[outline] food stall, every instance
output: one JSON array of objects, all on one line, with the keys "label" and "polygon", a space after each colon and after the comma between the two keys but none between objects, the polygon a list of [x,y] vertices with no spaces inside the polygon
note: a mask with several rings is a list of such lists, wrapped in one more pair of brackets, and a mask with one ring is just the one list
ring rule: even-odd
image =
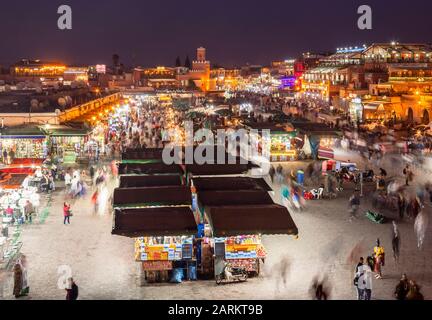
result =
[{"label": "food stall", "polygon": [[[9,152],[13,150],[15,154],[13,158],[24,158],[43,159],[47,157],[48,153],[48,147],[45,133],[37,126],[27,125],[28,126],[5,127],[0,130],[0,147],[2,154],[5,149]],[[10,158],[8,162],[12,162]]]},{"label": "food stall", "polygon": [[[304,144],[309,144],[307,149],[310,156],[314,159],[320,158],[321,159],[334,159],[334,148],[340,145],[340,141],[342,137],[342,132],[323,123],[298,122],[294,122],[293,125],[298,133],[298,137],[304,141]],[[305,146],[302,150],[306,150]],[[309,154],[305,155],[309,156]]]},{"label": "food stall", "polygon": [[[253,130],[256,132],[251,131],[252,138],[257,144],[258,153],[261,154],[263,149],[263,145],[267,145],[270,144],[270,159],[272,162],[277,161],[289,161],[296,160],[297,156],[297,145],[295,139],[297,135],[296,131],[289,125],[266,123],[260,123],[250,122],[246,124],[246,129]],[[270,135],[262,135],[264,129],[269,131]],[[258,131],[258,137],[256,135]]]},{"label": "food stall", "polygon": [[296,236],[298,235],[298,230],[286,207],[275,204],[262,204],[258,205],[244,205],[212,207],[205,211],[205,220],[210,226],[212,239],[211,244],[214,248],[215,255],[214,266],[215,275],[220,274],[223,270],[225,261],[236,267],[244,267],[251,275],[259,275],[261,261],[267,257],[267,253],[262,242],[262,235],[285,234]]},{"label": "food stall", "polygon": [[[214,238],[214,246],[224,251],[224,259],[234,267],[243,268],[250,274],[259,275],[260,271],[260,260],[263,262],[267,254],[263,244],[262,243],[260,235],[243,235],[245,236],[223,237],[218,237]],[[217,249],[216,251],[218,256],[223,256]]]},{"label": "food stall", "polygon": [[48,125],[44,126],[44,130],[49,138],[50,151],[52,156],[59,157],[65,163],[75,163],[77,158],[78,157],[83,156],[85,143],[87,142],[90,130],[85,128],[78,127],[74,127],[63,125]]},{"label": "food stall", "polygon": [[144,275],[145,280],[149,283],[156,282],[165,282],[171,279],[171,282],[180,282],[185,278],[189,280],[196,280],[196,263],[195,252],[193,244],[194,237],[197,233],[197,226],[191,210],[189,206],[165,206],[163,207],[155,207],[124,209],[116,209],[114,216],[113,234],[123,236],[134,238],[134,250],[135,260],[141,264],[141,269]]}]

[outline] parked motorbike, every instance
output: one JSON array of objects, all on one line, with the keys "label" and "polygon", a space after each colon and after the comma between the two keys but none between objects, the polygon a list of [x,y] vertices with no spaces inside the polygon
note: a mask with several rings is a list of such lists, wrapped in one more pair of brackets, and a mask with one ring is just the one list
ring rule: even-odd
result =
[{"label": "parked motorbike", "polygon": [[236,282],[236,281],[243,282],[247,281],[248,277],[248,274],[245,268],[236,268],[231,266],[230,264],[226,263],[224,268],[222,272],[218,275],[216,275],[216,284],[219,285],[223,283]]}]

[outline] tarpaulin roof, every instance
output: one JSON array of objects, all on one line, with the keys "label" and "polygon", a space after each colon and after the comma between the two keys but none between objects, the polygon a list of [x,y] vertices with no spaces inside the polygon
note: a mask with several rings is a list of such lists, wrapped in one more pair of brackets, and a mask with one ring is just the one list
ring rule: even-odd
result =
[{"label": "tarpaulin roof", "polygon": [[267,183],[263,178],[237,177],[211,177],[205,178],[201,177],[197,177],[192,179],[195,187],[198,192],[216,190],[257,190],[272,191],[271,187]]},{"label": "tarpaulin roof", "polygon": [[212,207],[207,214],[211,226],[213,231],[213,236],[218,237],[258,234],[279,234],[298,235],[298,229],[286,207],[275,204],[270,205],[260,205],[228,206]]},{"label": "tarpaulin roof", "polygon": [[123,153],[122,156],[122,160],[136,160],[138,159],[142,160],[151,159],[157,159],[161,160],[162,158],[163,148],[147,148],[145,149],[129,150]]},{"label": "tarpaulin roof", "polygon": [[242,174],[246,173],[249,169],[249,165],[245,164],[205,164],[201,165],[195,164],[189,165],[187,164],[183,166],[186,172],[197,176],[202,175],[217,175],[238,174]]},{"label": "tarpaulin roof", "polygon": [[238,205],[268,204],[272,204],[274,203],[267,191],[257,190],[244,190],[240,191],[228,190],[223,191],[206,191],[198,192],[198,200],[201,205],[206,207],[209,206]]},{"label": "tarpaulin roof", "polygon": [[180,166],[175,164],[171,165],[167,165],[163,163],[138,164],[125,164],[121,163],[119,166],[119,174],[184,174]]},{"label": "tarpaulin roof", "polygon": [[186,186],[164,186],[160,187],[151,187],[129,188],[116,188],[114,191],[114,195],[113,199],[114,207],[119,206],[127,206],[152,205],[158,206],[167,205],[190,205],[192,202],[192,197],[190,188]]},{"label": "tarpaulin roof", "polygon": [[13,138],[18,139],[16,138],[27,139],[40,139],[45,138],[45,133],[38,127],[40,126],[33,125],[29,124],[31,125],[19,126],[9,127],[5,127],[0,129],[0,138]]},{"label": "tarpaulin roof", "polygon": [[129,176],[120,175],[120,183],[119,187],[122,188],[150,187],[163,186],[178,186],[182,185],[182,180],[181,176],[177,175],[141,175]]},{"label": "tarpaulin roof", "polygon": [[326,136],[336,136],[334,137],[342,136],[342,132],[323,123],[313,123],[305,122],[301,123],[299,122],[297,123],[293,123],[293,125],[300,133],[305,134],[317,135]]},{"label": "tarpaulin roof", "polygon": [[91,131],[91,129],[87,128],[79,128],[62,125],[51,125],[47,128],[43,128],[44,131],[48,134],[52,136],[71,136],[69,137],[78,136],[84,136],[88,135]]},{"label": "tarpaulin roof", "polygon": [[130,237],[153,236],[172,236],[195,235],[197,232],[197,227],[193,213],[189,207],[160,207],[156,208],[128,209],[116,209],[114,215],[114,224],[112,234]]}]

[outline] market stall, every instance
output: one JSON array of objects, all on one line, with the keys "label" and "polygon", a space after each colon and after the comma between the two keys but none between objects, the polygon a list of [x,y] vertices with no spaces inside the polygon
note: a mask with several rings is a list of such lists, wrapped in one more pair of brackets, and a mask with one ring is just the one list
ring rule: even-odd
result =
[{"label": "market stall", "polygon": [[195,251],[193,245],[193,238],[197,232],[197,226],[189,206],[178,206],[174,207],[143,208],[139,209],[115,209],[113,234],[135,238],[135,260],[141,263],[141,267],[147,282],[167,282],[170,278],[172,282],[179,282],[185,278],[189,280],[196,280],[196,266]]},{"label": "market stall", "polygon": [[[8,127],[0,129],[0,149],[2,152],[1,157],[5,149],[8,153],[8,163],[10,163],[16,158],[20,158],[43,159],[47,157],[48,153],[47,139],[45,133],[37,126],[28,125],[24,126]],[[13,156],[11,155],[11,151],[13,151]]]},{"label": "market stall", "polygon": [[261,240],[261,235],[270,234],[286,234],[295,236],[298,234],[298,230],[286,207],[275,204],[263,204],[259,205],[240,205],[211,207],[206,210],[205,215],[205,221],[207,221],[210,227],[213,239],[212,244],[214,246],[215,258],[215,275],[221,274],[225,262],[229,262],[232,266],[243,267],[249,272],[258,275],[260,271],[260,260],[265,258],[267,254]]},{"label": "market stall", "polygon": [[[282,124],[264,123],[254,123],[250,122],[245,125],[250,130],[258,130],[259,132],[256,137],[256,133],[251,132],[252,135],[255,135],[254,139],[257,143],[257,149],[259,154],[261,154],[264,145],[270,144],[270,161],[289,161],[296,160],[298,152],[297,151],[295,138],[297,134],[295,130],[290,126]],[[262,135],[263,130],[266,130],[271,134],[267,135]]]},{"label": "market stall", "polygon": [[83,157],[85,154],[85,145],[88,140],[90,130],[86,128],[80,128],[63,125],[51,125],[43,127],[49,139],[50,152],[52,156],[60,158],[62,162],[67,163],[75,163],[78,157]]},{"label": "market stall", "polygon": [[[340,145],[340,141],[342,137],[342,132],[323,123],[297,122],[292,124],[298,133],[298,138],[303,140],[304,144],[309,143],[308,148],[310,154],[305,154],[313,159],[321,158],[324,159],[334,159],[334,148]],[[304,147],[303,150],[307,150]]]}]

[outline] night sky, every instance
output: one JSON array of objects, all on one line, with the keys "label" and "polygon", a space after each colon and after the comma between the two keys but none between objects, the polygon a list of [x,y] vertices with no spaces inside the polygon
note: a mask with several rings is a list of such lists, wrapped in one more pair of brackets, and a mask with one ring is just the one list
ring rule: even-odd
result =
[{"label": "night sky", "polygon": [[[60,60],[70,64],[82,64],[111,63],[112,53],[118,53],[125,65],[172,65],[179,54],[183,62],[188,53],[192,59],[198,46],[206,46],[208,59],[212,62],[227,66],[242,65],[246,63],[268,64],[271,60],[292,58],[305,51],[330,51],[343,46],[353,46],[395,40],[401,42],[432,42],[432,0],[362,0],[246,0],[98,0],[1,0],[0,13],[1,44],[0,49],[0,64],[12,63],[21,58],[38,58],[48,60]],[[373,10],[373,31],[362,31],[357,28],[357,7],[363,4],[369,4]],[[57,28],[57,8],[62,4],[69,4],[73,10],[73,31],[62,31]]]}]

